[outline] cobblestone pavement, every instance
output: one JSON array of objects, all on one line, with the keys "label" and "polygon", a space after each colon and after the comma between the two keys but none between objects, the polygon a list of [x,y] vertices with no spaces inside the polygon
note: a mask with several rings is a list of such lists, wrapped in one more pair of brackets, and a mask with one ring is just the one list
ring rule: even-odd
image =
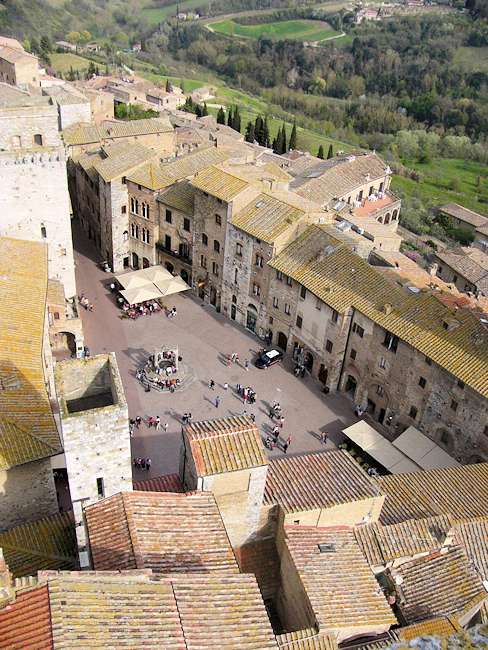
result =
[{"label": "cobblestone pavement", "polygon": [[[319,436],[322,430],[331,434],[326,447],[331,448],[340,438],[340,431],[357,420],[351,401],[343,395],[323,395],[316,382],[308,377],[302,379],[294,377],[290,361],[261,371],[252,364],[247,372],[243,366],[246,359],[253,360],[262,343],[257,337],[231,322],[188,292],[168,299],[168,307],[177,306],[177,318],[171,319],[160,313],[133,321],[123,320],[108,287],[112,276],[102,271],[96,262],[100,257],[75,224],[75,258],[78,295],[83,292],[94,305],[93,313],[81,309],[86,344],[92,354],[115,351],[131,416],[160,416],[162,424],[168,423],[168,432],[151,430],[144,423],[132,438],[132,457],[149,457],[153,460],[150,472],[134,469],[134,479],[139,479],[177,471],[181,434],[181,414],[191,411],[194,421],[246,412],[255,414],[257,424],[264,436],[273,428],[268,414],[269,404],[276,399],[281,403],[285,419],[281,441],[292,435],[288,455],[323,449]],[[135,377],[136,369],[146,362],[147,357],[162,345],[178,345],[179,351],[192,376],[185,389],[174,393],[153,391],[146,393]],[[246,407],[234,390],[237,383],[253,387],[257,394],[256,404]],[[234,351],[239,354],[241,364],[227,367],[226,356]],[[272,457],[283,456],[279,448],[269,452]],[[208,388],[210,378],[216,382],[215,391]],[[218,409],[214,401],[217,394],[221,400]],[[227,381],[229,388],[225,391],[223,386]]]}]

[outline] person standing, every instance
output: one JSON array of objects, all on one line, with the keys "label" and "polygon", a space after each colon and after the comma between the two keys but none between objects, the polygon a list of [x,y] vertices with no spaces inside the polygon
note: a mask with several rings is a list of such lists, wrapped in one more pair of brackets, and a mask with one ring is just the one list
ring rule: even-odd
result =
[{"label": "person standing", "polygon": [[228,384],[226,381],[223,385],[223,389],[227,391],[228,389]]},{"label": "person standing", "polygon": [[327,436],[328,436],[327,432],[322,432],[321,435],[321,442],[322,444],[326,444],[327,442]]},{"label": "person standing", "polygon": [[210,379],[208,385],[211,390],[214,390],[215,386],[215,381],[212,379]]},{"label": "person standing", "polygon": [[279,420],[279,424],[280,428],[283,428],[285,419],[284,416],[280,416]]},{"label": "person standing", "polygon": [[136,425],[139,430],[139,428],[142,422],[142,418],[141,416],[137,416],[135,420],[136,420]]},{"label": "person standing", "polygon": [[287,449],[288,449],[291,443],[291,435],[289,435],[285,442],[283,446],[283,450],[285,454],[287,453]]},{"label": "person standing", "polygon": [[145,461],[146,470],[149,471],[151,467],[152,461],[150,458],[146,458]]},{"label": "person standing", "polygon": [[166,421],[163,425],[164,432],[166,433],[168,430],[169,425]]},{"label": "person standing", "polygon": [[155,429],[159,431],[161,427],[160,422],[160,416],[158,415],[155,420]]},{"label": "person standing", "polygon": [[246,358],[244,366],[246,371],[249,371],[249,360],[247,359]]},{"label": "person standing", "polygon": [[219,408],[220,402],[221,401],[219,396],[217,395],[215,399],[215,407],[218,408]]}]

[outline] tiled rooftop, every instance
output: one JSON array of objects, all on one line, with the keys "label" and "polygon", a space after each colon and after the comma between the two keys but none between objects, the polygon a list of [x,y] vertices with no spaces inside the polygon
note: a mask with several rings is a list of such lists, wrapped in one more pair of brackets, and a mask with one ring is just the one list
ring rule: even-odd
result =
[{"label": "tiled rooftop", "polygon": [[488,255],[477,248],[462,247],[452,250],[446,250],[435,253],[437,258],[471,283],[477,286],[478,290],[488,294]]},{"label": "tiled rooftop", "polygon": [[193,186],[202,191],[226,202],[232,201],[235,197],[249,186],[248,182],[213,165],[212,166],[202,170],[195,175],[191,182]]},{"label": "tiled rooftop", "polygon": [[195,190],[187,180],[182,180],[184,181],[174,184],[158,196],[158,200],[165,205],[180,211],[189,216],[193,216],[194,210],[194,198]]},{"label": "tiled rooftop", "polygon": [[299,221],[304,215],[304,211],[297,208],[269,194],[263,193],[258,196],[242,210],[232,217],[232,224],[236,227],[253,236],[266,242],[271,243],[288,229]]},{"label": "tiled rooftop", "polygon": [[264,499],[265,504],[279,503],[285,513],[305,511],[321,508],[327,508],[342,504],[376,497],[380,491],[374,482],[346,451],[335,450],[296,456],[292,456],[270,461],[268,468]]},{"label": "tiled rooftop", "polygon": [[460,630],[460,626],[455,617],[441,617],[427,620],[398,629],[398,634],[401,640],[408,642],[420,637],[434,636],[444,638],[453,635]]},{"label": "tiled rooftop", "polygon": [[449,204],[445,204],[439,207],[439,210],[453,217],[461,220],[475,227],[480,227],[488,225],[488,218],[481,215],[458,204],[450,203]]},{"label": "tiled rooftop", "polygon": [[361,186],[386,176],[386,164],[374,153],[360,154],[339,157],[319,163],[316,167],[308,166],[300,177],[291,183],[291,187],[300,195],[323,205],[327,204],[334,199],[344,197]]},{"label": "tiled rooftop", "polygon": [[183,486],[181,482],[178,474],[169,474],[148,479],[133,481],[133,489],[136,491],[161,492],[168,492],[179,493],[184,492]]},{"label": "tiled rooftop", "polygon": [[451,532],[454,536],[454,543],[462,547],[476,568],[483,580],[488,580],[488,516],[457,522],[453,527]]},{"label": "tiled rooftop", "polygon": [[47,289],[47,246],[41,243],[4,238],[0,238],[0,303],[2,307],[2,316],[0,320],[0,348],[2,352],[0,365],[0,470],[57,454],[61,449],[61,443],[51,409],[45,383],[42,353]]},{"label": "tiled rooftop", "polygon": [[95,162],[93,166],[105,182],[109,182],[117,178],[127,174],[134,169],[155,157],[155,151],[137,143],[127,142],[121,142],[112,147],[105,147],[104,149],[108,157],[99,162]]},{"label": "tiled rooftop", "polygon": [[38,59],[35,56],[23,50],[16,47],[11,47],[7,45],[0,45],[0,59],[3,59],[8,62],[13,64],[22,63],[33,63]]},{"label": "tiled rooftop", "polygon": [[53,650],[52,630],[50,613],[49,594],[47,586],[41,586],[18,595],[14,603],[0,610],[0,647],[5,650]]},{"label": "tiled rooftop", "polygon": [[63,132],[63,139],[67,145],[76,145],[91,144],[107,140],[152,134],[172,132],[174,129],[167,118],[150,118],[148,119],[123,121],[108,121],[99,125],[75,124],[67,128]]},{"label": "tiled rooftop", "polygon": [[276,636],[279,648],[283,650],[337,650],[338,646],[334,637],[317,631],[313,628],[309,628],[293,632],[285,633]]},{"label": "tiled rooftop", "polygon": [[455,316],[455,327],[446,329],[445,322],[453,319],[453,314],[443,303],[428,292],[415,294],[394,284],[319,226],[312,225],[270,262],[271,266],[293,278],[338,312],[345,313],[352,307],[413,347],[482,395],[488,398],[488,332],[474,315],[466,310],[459,310]]},{"label": "tiled rooftop", "polygon": [[356,538],[370,566],[378,566],[386,564],[396,559],[413,557],[418,554],[426,553],[442,548],[447,534],[453,523],[453,518],[448,515],[408,521],[387,526],[375,523],[356,527],[355,532]]},{"label": "tiled rooftop", "polygon": [[5,560],[14,578],[36,575],[39,570],[69,570],[77,568],[77,548],[74,521],[71,513],[60,513],[20,525],[0,533],[0,546],[3,550]]},{"label": "tiled rooftop", "polygon": [[379,479],[379,485],[386,498],[379,520],[384,524],[398,523],[410,519],[419,519],[441,515],[452,515],[457,518],[488,516],[488,462],[450,468],[439,469],[413,473],[384,476]]},{"label": "tiled rooftop", "polygon": [[[285,542],[309,600],[320,630],[330,632],[343,628],[361,628],[365,626],[387,626],[396,624],[396,620],[355,538],[353,530],[344,527],[324,528],[301,526],[285,527]],[[320,552],[319,543],[328,545],[328,552]]]},{"label": "tiled rooftop", "polygon": [[86,508],[85,512],[94,567],[98,570],[108,570],[146,568],[162,573],[189,572],[218,572],[234,574],[238,572],[238,567],[213,495],[208,493],[180,494],[141,491],[137,492],[119,493]]},{"label": "tiled rooftop", "polygon": [[401,594],[399,604],[402,614],[408,624],[416,623],[428,618],[448,616],[456,614],[461,615],[467,612],[470,608],[482,603],[488,596],[479,576],[462,549],[454,548],[445,553],[435,552],[428,556],[405,563],[390,571],[399,588]]},{"label": "tiled rooftop", "polygon": [[234,416],[224,418],[195,422],[185,427],[184,432],[190,447],[198,476],[206,476],[266,465],[268,461],[264,449],[259,430],[250,417],[246,416]]}]

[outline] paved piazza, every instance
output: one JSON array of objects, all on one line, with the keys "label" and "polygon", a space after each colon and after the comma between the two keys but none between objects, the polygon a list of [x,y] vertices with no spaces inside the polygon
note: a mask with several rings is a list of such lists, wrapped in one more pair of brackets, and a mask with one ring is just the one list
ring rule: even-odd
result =
[{"label": "paved piazza", "polygon": [[[258,370],[252,362],[262,345],[261,341],[243,328],[234,324],[188,292],[168,298],[167,307],[177,306],[177,318],[167,318],[164,313],[142,317],[134,321],[122,319],[108,286],[112,276],[102,271],[95,262],[100,257],[78,228],[74,227],[77,294],[83,292],[94,305],[94,312],[88,312],[80,308],[86,343],[92,354],[115,351],[123,382],[131,418],[160,415],[161,423],[169,423],[168,431],[156,431],[143,424],[134,434],[132,441],[132,457],[150,457],[153,463],[150,472],[134,469],[134,478],[139,479],[177,471],[181,432],[181,415],[190,411],[194,420],[241,414],[244,410],[255,415],[257,424],[264,436],[273,428],[268,414],[269,404],[275,399],[281,403],[285,419],[281,441],[292,435],[288,455],[325,448],[318,438],[322,430],[332,434],[326,446],[330,449],[340,438],[340,430],[357,420],[353,412],[353,404],[343,395],[323,395],[314,380],[294,377],[290,361],[265,370]],[[149,355],[162,346],[176,344],[185,364],[191,368],[193,376],[183,389],[172,394],[168,391],[146,393],[135,377],[136,369],[145,363]],[[245,406],[234,390],[237,383],[253,387],[257,395],[256,404]],[[227,367],[226,356],[233,352],[238,352],[242,365]],[[211,377],[217,383],[214,392],[207,387]],[[274,457],[284,455],[279,448],[269,454]],[[218,394],[222,400],[217,409],[213,401]],[[252,361],[248,372],[243,366],[246,359]],[[230,385],[227,391],[222,386],[226,382]]]}]

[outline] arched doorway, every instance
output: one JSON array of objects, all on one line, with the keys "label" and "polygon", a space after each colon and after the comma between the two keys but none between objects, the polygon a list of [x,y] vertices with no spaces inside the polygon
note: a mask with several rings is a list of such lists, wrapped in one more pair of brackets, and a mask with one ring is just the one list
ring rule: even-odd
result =
[{"label": "arched doorway", "polygon": [[314,359],[312,354],[308,350],[305,354],[304,359],[304,364],[307,370],[311,373],[313,368],[314,363]]},{"label": "arched doorway", "polygon": [[257,318],[257,310],[255,306],[250,303],[249,302],[247,310],[246,328],[254,333],[256,332]]},{"label": "arched doorway", "polygon": [[355,377],[351,375],[347,375],[346,383],[345,386],[344,391],[352,397],[354,398],[357,388],[357,381]]},{"label": "arched doorway", "polygon": [[284,351],[288,350],[287,349],[287,343],[288,341],[286,336],[283,332],[279,332],[278,334],[277,341],[277,345]]},{"label": "arched doorway", "polygon": [[182,269],[180,273],[181,278],[188,284],[189,283],[189,279],[188,272],[184,269]]},{"label": "arched doorway", "polygon": [[138,269],[140,268],[139,263],[139,257],[134,251],[132,254],[132,266],[134,269]]},{"label": "arched doorway", "polygon": [[319,371],[318,376],[319,381],[325,385],[327,384],[328,376],[328,370],[323,363],[322,365],[321,363]]},{"label": "arched doorway", "polygon": [[174,266],[169,262],[165,262],[165,268],[171,273],[175,272],[174,271]]},{"label": "arched doorway", "polygon": [[143,258],[143,268],[148,268],[150,265],[150,263],[148,259],[144,257]]},{"label": "arched doorway", "polygon": [[72,357],[76,356],[76,340],[74,334],[70,332],[60,332],[56,337],[56,347],[58,351],[68,351]]},{"label": "arched doorway", "polygon": [[215,307],[216,307],[217,303],[217,292],[216,288],[212,285],[210,288],[210,304]]}]

